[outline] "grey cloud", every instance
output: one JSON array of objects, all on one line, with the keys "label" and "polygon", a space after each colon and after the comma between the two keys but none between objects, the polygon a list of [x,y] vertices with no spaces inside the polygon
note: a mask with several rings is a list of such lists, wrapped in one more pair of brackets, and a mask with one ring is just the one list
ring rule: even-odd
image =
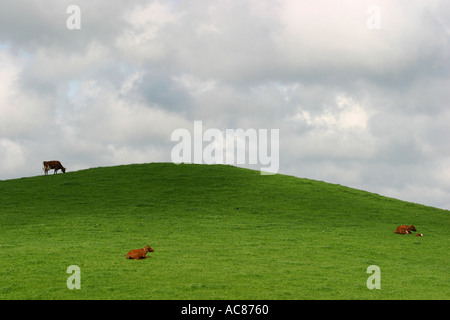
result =
[{"label": "grey cloud", "polygon": [[[122,18],[129,8],[137,3],[137,1],[122,1],[118,0],[93,2],[85,0],[80,0],[75,2],[67,0],[58,1],[45,0],[41,1],[2,1],[0,5],[0,41],[9,43],[14,49],[31,53],[40,48],[49,47],[72,52],[82,51],[90,43],[94,41],[103,42],[112,42],[120,30],[127,26],[127,22]],[[81,8],[81,30],[72,31],[67,28],[66,22],[70,15],[66,11],[67,7],[74,4]]]}]

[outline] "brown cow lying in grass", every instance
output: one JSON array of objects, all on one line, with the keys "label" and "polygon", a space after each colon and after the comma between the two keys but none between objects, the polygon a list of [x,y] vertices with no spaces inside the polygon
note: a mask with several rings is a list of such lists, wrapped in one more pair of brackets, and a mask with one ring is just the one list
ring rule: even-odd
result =
[{"label": "brown cow lying in grass", "polygon": [[129,251],[126,257],[128,259],[133,259],[137,260],[149,258],[151,257],[147,257],[146,254],[148,252],[154,252],[154,251],[148,244],[147,246],[141,249],[136,249]]},{"label": "brown cow lying in grass", "polygon": [[396,234],[412,234],[411,230],[412,231],[417,231],[414,225],[399,225],[395,231]]}]

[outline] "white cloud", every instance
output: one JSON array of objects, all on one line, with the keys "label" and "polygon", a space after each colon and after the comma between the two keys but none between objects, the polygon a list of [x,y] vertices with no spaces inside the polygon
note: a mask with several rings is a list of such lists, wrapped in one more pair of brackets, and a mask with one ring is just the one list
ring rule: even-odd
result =
[{"label": "white cloud", "polygon": [[8,53],[8,51],[4,49],[0,49],[0,82],[2,85],[2,90],[0,90],[0,105],[5,107],[0,108],[0,121],[7,117],[6,113],[10,110],[6,107],[8,104],[8,100],[15,86],[18,79],[19,73],[21,69],[21,61],[17,58]]},{"label": "white cloud", "polygon": [[70,80],[81,79],[88,77],[105,70],[113,63],[111,49],[104,45],[98,42],[90,42],[82,49],[75,51],[62,50],[51,47],[41,47],[33,53],[32,63],[26,68],[27,76],[31,81],[42,82],[49,82],[53,83],[57,80],[66,82]]},{"label": "white cloud", "polygon": [[0,149],[2,157],[2,161],[0,163],[0,171],[8,176],[15,176],[20,175],[21,170],[25,163],[24,151],[21,145],[10,140],[6,139],[0,139]]},{"label": "white cloud", "polygon": [[36,132],[46,127],[48,117],[51,116],[47,103],[49,102],[48,97],[39,97],[33,92],[25,93],[21,92],[20,81],[21,74],[23,70],[23,62],[16,57],[2,50],[0,53],[0,79],[2,86],[2,90],[0,90],[0,134],[4,137],[11,138],[32,138]]},{"label": "white cloud", "polygon": [[[72,100],[74,113],[70,111],[61,117],[59,124],[67,135],[78,141],[88,141],[92,140],[103,146],[101,150],[105,148],[114,151],[114,155],[120,150],[135,148],[136,152],[129,152],[130,156],[134,153],[138,153],[140,148],[147,149],[153,145],[160,145],[168,141],[172,130],[187,123],[184,119],[175,113],[167,112],[156,105],[150,106],[140,103],[138,98],[134,97],[130,100],[127,94],[136,82],[142,81],[140,73],[125,78],[118,91],[113,87],[102,87],[100,83],[92,80],[82,82],[77,93]],[[118,162],[113,156],[112,163]],[[74,128],[69,130],[66,128]]]},{"label": "white cloud", "polygon": [[[402,198],[448,207],[448,166],[450,147],[448,140],[450,65],[450,46],[448,28],[450,5],[444,1],[394,1],[384,0],[312,1],[290,0],[202,1],[81,1],[81,30],[71,31],[66,28],[66,8],[71,2],[1,1],[0,8],[0,137],[3,157],[0,163],[0,179],[23,175],[40,174],[41,160],[60,159],[69,170],[93,166],[135,162],[170,161],[171,133],[176,128],[191,128],[194,120],[202,120],[205,126],[223,131],[229,128],[280,129],[280,172],[343,184]],[[367,9],[371,4],[380,7],[381,30],[367,29]]]},{"label": "white cloud", "polygon": [[[177,22],[181,14],[177,13],[172,10],[169,2],[154,1],[147,4],[138,5],[124,16],[125,20],[128,21],[131,27],[123,30],[116,39],[115,44],[119,51],[124,55],[126,59],[130,59],[137,63],[144,63],[147,61],[159,60],[163,59],[168,53],[164,42],[171,39],[164,39],[160,34],[163,28],[169,24],[173,24]],[[176,41],[174,38],[172,41]]]}]

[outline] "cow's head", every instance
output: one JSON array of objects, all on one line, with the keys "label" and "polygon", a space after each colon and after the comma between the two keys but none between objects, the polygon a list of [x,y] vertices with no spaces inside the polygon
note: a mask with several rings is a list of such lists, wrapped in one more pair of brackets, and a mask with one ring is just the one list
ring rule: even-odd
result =
[{"label": "cow's head", "polygon": [[413,226],[415,225],[410,225],[408,229],[412,231],[417,231],[415,227]]},{"label": "cow's head", "polygon": [[66,169],[67,168],[62,167],[62,169],[61,169],[63,173],[65,173]]},{"label": "cow's head", "polygon": [[144,248],[146,251],[147,252],[154,252],[154,250],[148,245]]}]

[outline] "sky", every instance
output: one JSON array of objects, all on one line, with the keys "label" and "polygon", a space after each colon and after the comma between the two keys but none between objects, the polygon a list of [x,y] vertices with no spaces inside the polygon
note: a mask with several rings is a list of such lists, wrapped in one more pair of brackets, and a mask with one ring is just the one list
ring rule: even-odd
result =
[{"label": "sky", "polygon": [[69,172],[89,168],[133,163],[172,162],[171,152],[178,143],[170,138],[175,130],[184,128],[193,133],[195,121],[201,121],[204,129],[278,130],[279,173],[338,184],[377,193],[386,196],[450,210],[450,1],[424,0],[207,0],[121,1],[117,0],[23,1],[1,0],[0,8],[0,180],[42,175],[43,160],[60,160]]}]

